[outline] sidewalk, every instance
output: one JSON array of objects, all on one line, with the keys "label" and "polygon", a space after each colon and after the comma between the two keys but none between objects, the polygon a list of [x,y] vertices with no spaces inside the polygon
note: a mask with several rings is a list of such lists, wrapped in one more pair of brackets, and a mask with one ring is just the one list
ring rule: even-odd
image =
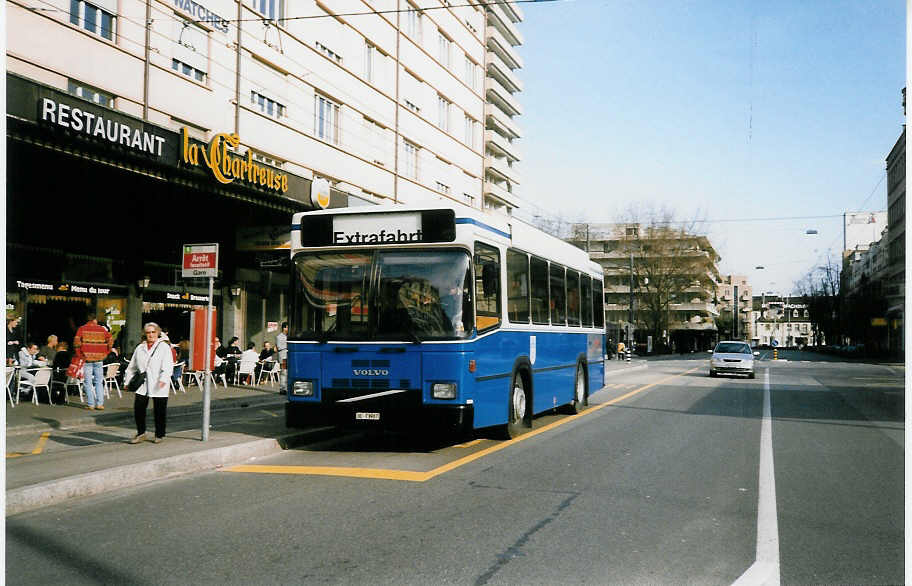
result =
[{"label": "sidewalk", "polygon": [[[78,395],[71,395],[68,405],[34,405],[25,399],[13,409],[6,401],[6,515],[13,515],[49,505],[191,473],[213,470],[278,453],[285,449],[320,440],[335,432],[331,427],[290,430],[284,426],[284,394],[279,394],[277,386],[231,386],[213,388],[210,406],[211,415],[209,441],[201,441],[202,391],[194,385],[184,393],[171,394],[168,405],[168,431],[165,442],[130,445],[126,442],[135,435],[132,393],[126,392],[120,398],[115,390],[105,404],[105,411],[89,411],[80,403]],[[631,361],[605,360],[606,377],[615,377],[647,368],[646,359],[636,357]],[[147,421],[147,437],[151,437],[153,425],[150,406]]]}]

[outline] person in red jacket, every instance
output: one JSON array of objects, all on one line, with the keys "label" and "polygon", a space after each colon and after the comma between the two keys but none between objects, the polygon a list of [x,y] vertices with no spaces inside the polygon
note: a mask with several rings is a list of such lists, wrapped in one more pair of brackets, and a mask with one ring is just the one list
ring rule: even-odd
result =
[{"label": "person in red jacket", "polygon": [[104,327],[98,324],[95,314],[90,312],[87,316],[87,322],[78,329],[74,338],[74,346],[77,357],[81,358],[85,361],[84,368],[84,382],[89,410],[104,410],[104,385],[103,362],[111,350],[113,342],[110,332]]}]

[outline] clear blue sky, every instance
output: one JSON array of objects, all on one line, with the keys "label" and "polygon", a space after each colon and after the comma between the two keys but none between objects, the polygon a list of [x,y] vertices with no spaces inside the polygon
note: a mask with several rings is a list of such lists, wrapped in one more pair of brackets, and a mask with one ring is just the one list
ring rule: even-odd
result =
[{"label": "clear blue sky", "polygon": [[[790,292],[795,281],[825,259],[828,248],[838,260],[842,244],[842,218],[743,222],[712,222],[727,219],[841,215],[845,211],[886,209],[886,180],[868,197],[885,174],[885,158],[902,131],[901,89],[905,84],[905,3],[900,0],[853,1],[663,1],[562,0],[547,3],[521,4],[526,19],[519,25],[526,42],[519,49],[526,66],[519,74],[524,82],[522,128],[521,195],[552,214],[591,221],[614,221],[631,201],[674,208],[681,219],[706,218],[705,230],[722,258],[720,271],[748,275],[755,290]],[[818,229],[818,236],[806,236],[808,228]]]}]

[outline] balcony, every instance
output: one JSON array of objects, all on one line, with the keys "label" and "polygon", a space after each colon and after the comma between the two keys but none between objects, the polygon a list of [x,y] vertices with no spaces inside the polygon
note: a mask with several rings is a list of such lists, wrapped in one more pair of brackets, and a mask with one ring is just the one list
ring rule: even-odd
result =
[{"label": "balcony", "polygon": [[485,87],[487,99],[502,109],[508,116],[516,116],[522,114],[522,107],[516,98],[502,85],[496,80],[490,77],[485,77]]},{"label": "balcony", "polygon": [[484,181],[484,195],[487,197],[493,197],[514,208],[520,207],[520,199],[516,194],[509,192],[504,188],[491,181]]},{"label": "balcony", "polygon": [[510,3],[505,2],[499,4],[503,9],[510,20],[515,23],[521,22],[524,18],[524,13],[516,3]]},{"label": "balcony", "polygon": [[510,140],[520,138],[522,135],[520,127],[500,108],[492,104],[484,103],[485,115],[488,123],[495,127],[498,132],[506,137]]},{"label": "balcony", "polygon": [[488,74],[493,76],[511,93],[521,92],[523,89],[523,85],[520,79],[516,75],[496,53],[492,51],[487,51],[487,60]]},{"label": "balcony", "polygon": [[718,316],[719,312],[712,303],[702,302],[691,302],[687,303],[674,303],[670,305],[670,311],[698,311],[709,315],[710,316]]},{"label": "balcony", "polygon": [[502,5],[498,4],[488,4],[487,19],[488,24],[493,26],[498,29],[512,46],[523,45],[523,37],[506,12]]},{"label": "balcony", "polygon": [[515,162],[521,160],[519,153],[515,145],[493,130],[485,130],[484,137],[486,147],[496,153],[509,158]]},{"label": "balcony", "polygon": [[519,69],[523,67],[523,61],[513,47],[500,32],[500,31],[492,26],[487,26],[485,30],[488,48],[498,54],[498,55],[511,70]]},{"label": "balcony", "polygon": [[486,172],[494,175],[496,179],[509,181],[512,185],[517,185],[520,183],[518,174],[515,169],[508,165],[506,159],[500,159],[487,155],[485,157],[485,166]]}]

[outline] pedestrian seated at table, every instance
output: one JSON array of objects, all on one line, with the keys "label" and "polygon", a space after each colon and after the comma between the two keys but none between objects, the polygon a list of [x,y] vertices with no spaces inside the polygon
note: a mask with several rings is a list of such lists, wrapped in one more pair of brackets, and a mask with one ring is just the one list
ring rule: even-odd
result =
[{"label": "pedestrian seated at table", "polygon": [[45,358],[38,356],[38,345],[31,341],[21,348],[18,355],[18,360],[20,368],[20,380],[33,383],[35,379],[35,370],[41,368],[49,366]]},{"label": "pedestrian seated at table", "polygon": [[73,358],[73,354],[69,349],[69,344],[65,341],[60,341],[57,345],[54,359],[51,365],[54,369],[53,380],[65,383],[67,378],[66,372]]},{"label": "pedestrian seated at table", "polygon": [[52,334],[47,337],[47,344],[41,347],[39,350],[38,356],[46,359],[49,364],[53,364],[58,345],[58,337]]},{"label": "pedestrian seated at table", "polygon": [[[241,365],[256,365],[259,360],[259,355],[256,351],[254,342],[250,342],[247,347],[247,350],[242,353],[240,357],[240,361],[239,370],[244,370]],[[248,381],[253,372],[247,374]]]},{"label": "pedestrian seated at table", "polygon": [[258,357],[258,363],[255,369],[255,380],[259,380],[260,374],[263,368],[271,371],[273,362],[277,359],[277,352],[270,342],[264,342],[264,348],[260,353]]}]

